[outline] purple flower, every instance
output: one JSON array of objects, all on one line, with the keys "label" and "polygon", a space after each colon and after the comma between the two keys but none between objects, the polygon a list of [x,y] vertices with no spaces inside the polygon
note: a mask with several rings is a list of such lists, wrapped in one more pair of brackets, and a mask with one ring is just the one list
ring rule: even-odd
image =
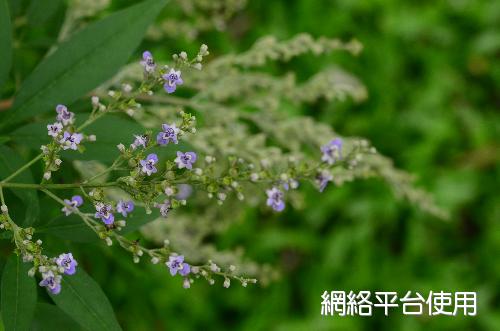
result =
[{"label": "purple flower", "polygon": [[63,268],[64,268],[64,273],[68,275],[73,275],[76,271],[76,267],[78,264],[76,260],[73,257],[72,253],[68,253],[64,254],[61,254],[56,260],[57,265],[58,265]]},{"label": "purple flower", "polygon": [[127,217],[127,214],[132,212],[134,209],[134,205],[133,201],[127,201],[127,202],[120,200],[117,204],[116,210],[120,213],[125,217]]},{"label": "purple flower", "polygon": [[160,145],[165,145],[169,143],[170,142],[174,142],[172,143],[176,144],[178,143],[177,134],[178,134],[180,130],[176,127],[175,123],[174,123],[170,125],[166,124],[163,124],[162,127],[163,131],[158,133],[157,138],[157,143]]},{"label": "purple flower", "polygon": [[176,89],[176,85],[182,85],[183,81],[181,77],[181,71],[176,71],[172,68],[168,74],[163,74],[163,78],[165,81],[164,88],[168,94],[173,93]]},{"label": "purple flower", "polygon": [[67,131],[65,131],[63,136],[59,142],[61,145],[63,150],[71,149],[73,150],[77,150],[78,146],[83,138],[83,135],[79,133],[74,133],[72,134]]},{"label": "purple flower", "polygon": [[59,294],[61,289],[61,284],[60,284],[62,276],[58,275],[54,275],[53,271],[49,271],[47,272],[42,274],[42,279],[39,284],[40,286],[45,287],[53,294]]},{"label": "purple flower", "polygon": [[177,192],[176,198],[180,200],[184,200],[188,198],[192,194],[193,190],[192,186],[188,184],[180,184],[177,186],[178,190],[178,194]]},{"label": "purple flower", "polygon": [[334,164],[336,161],[341,159],[342,157],[342,141],[340,138],[336,138],[332,140],[327,144],[321,147],[321,150],[323,154],[322,157],[322,161],[326,162],[330,165]]},{"label": "purple flower", "polygon": [[326,170],[322,170],[321,172],[317,174],[316,179],[316,181],[319,187],[319,191],[322,192],[323,192],[329,182],[333,180],[333,177],[330,172]]},{"label": "purple flower", "polygon": [[105,204],[101,202],[98,202],[95,206],[95,207],[97,211],[95,214],[95,218],[97,218],[101,219],[104,224],[108,225],[113,224],[114,222],[114,216],[112,213],[112,206],[110,205]]},{"label": "purple flower", "polygon": [[48,133],[48,135],[54,137],[54,138],[58,136],[58,134],[62,131],[63,127],[63,125],[59,122],[54,122],[56,123],[47,125]]},{"label": "purple flower", "polygon": [[145,160],[140,160],[140,165],[142,166],[141,170],[149,176],[153,173],[156,173],[157,171],[156,167],[154,165],[158,162],[158,158],[156,154],[152,153],[154,154],[149,154]]},{"label": "purple flower", "polygon": [[56,112],[58,113],[57,117],[57,121],[61,122],[64,126],[68,126],[66,125],[71,124],[74,122],[74,113],[69,111],[68,110],[66,106],[61,104],[56,106]]},{"label": "purple flower", "polygon": [[137,149],[139,146],[143,146],[143,148],[146,148],[147,144],[149,139],[147,135],[135,135],[134,134],[135,138],[134,142],[130,145],[133,150]]},{"label": "purple flower", "polygon": [[177,153],[177,158],[173,161],[176,162],[179,169],[186,168],[191,170],[192,169],[192,165],[197,159],[197,154],[193,152],[189,152],[183,153],[179,151]]},{"label": "purple flower", "polygon": [[140,61],[140,64],[143,66],[146,73],[151,73],[155,70],[156,66],[152,55],[151,52],[147,51],[144,51],[142,55],[143,60]]},{"label": "purple flower", "polygon": [[171,275],[174,276],[178,273],[183,276],[187,276],[190,272],[190,266],[189,264],[184,262],[184,256],[180,255],[170,255],[169,260],[166,264],[169,267]]},{"label": "purple flower", "polygon": [[163,200],[165,201],[161,204],[157,203],[156,202],[155,207],[160,209],[160,213],[163,217],[167,217],[168,215],[168,213],[171,208],[171,204],[169,200]]},{"label": "purple flower", "polygon": [[71,198],[71,200],[65,199],[64,198],[64,203],[66,204],[62,209],[66,216],[69,216],[75,209],[83,204],[83,200],[81,196],[77,195]]},{"label": "purple flower", "polygon": [[284,200],[283,202],[284,195],[282,191],[275,187],[274,186],[271,190],[267,190],[266,192],[268,197],[267,201],[267,205],[271,207],[276,211],[281,212],[285,207]]}]

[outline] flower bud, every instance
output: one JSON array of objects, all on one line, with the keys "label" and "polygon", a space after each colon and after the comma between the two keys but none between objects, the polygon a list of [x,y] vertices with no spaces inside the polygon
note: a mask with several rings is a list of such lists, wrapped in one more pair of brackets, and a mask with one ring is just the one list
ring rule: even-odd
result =
[{"label": "flower bud", "polygon": [[91,102],[93,107],[98,107],[99,105],[99,97],[97,96],[92,96],[91,98]]},{"label": "flower bud", "polygon": [[95,142],[96,140],[96,136],[94,135],[90,135],[89,134],[88,139],[90,142]]},{"label": "flower bud", "polygon": [[3,213],[8,213],[8,207],[4,204],[2,204],[0,208]]}]

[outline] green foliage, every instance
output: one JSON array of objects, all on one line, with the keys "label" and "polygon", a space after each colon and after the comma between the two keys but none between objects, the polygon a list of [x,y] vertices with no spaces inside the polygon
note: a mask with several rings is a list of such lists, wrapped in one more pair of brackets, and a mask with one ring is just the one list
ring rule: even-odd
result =
[{"label": "green foliage", "polygon": [[50,295],[58,307],[82,326],[86,330],[98,330],[109,331],[121,329],[114,315],[113,309],[106,296],[96,282],[81,269],[75,275],[63,279],[62,284],[65,290],[57,295]]},{"label": "green foliage", "polygon": [[7,78],[11,67],[12,57],[12,41],[11,22],[7,0],[1,0],[0,3],[0,57],[2,60],[0,64],[0,89]]},{"label": "green foliage", "polygon": [[16,97],[13,109],[1,120],[0,127],[5,129],[7,125],[53,109],[54,104],[71,103],[96,86],[112,76],[128,59],[130,55],[140,42],[148,26],[168,0],[149,0],[113,14],[89,26],[72,36],[70,40],[57,46],[56,50],[41,63],[25,81]]},{"label": "green foliage", "polygon": [[6,331],[24,331],[30,330],[32,320],[35,310],[37,298],[37,288],[35,280],[28,276],[28,272],[31,267],[22,261],[20,257],[13,253],[7,261],[2,274],[1,287],[1,312],[4,325]]},{"label": "green foliage", "polygon": [[[166,233],[179,248],[197,245],[192,255],[215,254],[224,260],[226,250],[244,246],[244,256],[277,269],[262,287],[221,289],[197,283],[188,291],[161,266],[133,265],[127,253],[92,243],[99,239],[75,215],[60,218],[60,206],[47,203],[30,190],[6,190],[9,206],[17,216],[27,214],[25,226],[37,221],[36,234],[58,251],[73,249],[95,281],[80,268],[77,275],[65,278],[60,296],[41,297],[36,305],[32,330],[77,330],[76,322],[87,330],[119,329],[118,322],[127,330],[224,330],[497,330],[500,326],[498,250],[500,246],[499,152],[498,87],[500,83],[500,34],[497,26],[500,12],[499,1],[350,1],[346,0],[252,1],[227,24],[227,31],[208,31],[213,26],[220,28],[225,6],[239,8],[242,2],[211,1],[209,10],[203,7],[206,1],[193,0],[183,7],[173,2],[148,31],[146,40],[134,54],[137,59],[142,49],[150,49],[160,60],[181,49],[196,51],[200,41],[208,44],[215,61],[189,80],[200,84],[179,93],[200,93],[198,98],[239,110],[222,113],[211,106],[201,109],[199,100],[187,106],[200,113],[200,122],[207,124],[190,143],[200,149],[243,151],[256,159],[269,151],[263,141],[246,139],[255,131],[287,126],[287,132],[277,132],[274,140],[294,150],[303,147],[289,134],[324,137],[301,119],[308,115],[343,135],[366,136],[378,150],[393,159],[395,165],[418,175],[418,182],[437,198],[438,205],[451,210],[450,221],[443,222],[403,203],[395,203],[390,191],[375,180],[329,189],[321,195],[306,183],[303,196],[293,196],[293,207],[277,217],[262,209],[228,201],[223,207],[189,206],[166,221],[142,229],[142,234],[128,233],[129,239],[146,238],[148,243],[160,242]],[[92,6],[92,1],[10,1],[14,32],[14,66],[9,70],[9,29],[4,2],[0,0],[0,94],[4,99],[20,90],[13,107],[1,115],[0,149],[0,178],[5,178],[47,140],[43,116],[58,103],[73,103],[78,112],[89,108],[76,101],[113,75],[129,58],[163,4],[153,0],[122,10],[137,1],[114,0],[109,8],[74,16],[78,4]],[[401,316],[361,318],[319,317],[321,295],[324,290],[361,290],[478,291],[478,317],[413,318]],[[108,117],[88,128],[99,137],[84,153],[64,154],[64,162],[82,159],[110,162],[117,156],[116,144],[130,142],[130,133],[140,133],[141,125],[154,127],[178,106],[164,106],[136,122],[122,117]],[[262,68],[249,67],[242,56],[256,40],[271,34],[279,37],[269,41],[269,56],[289,59],[278,40],[295,40],[299,48],[322,36],[359,40],[365,47],[356,59],[338,52],[315,58],[308,53],[285,62],[262,61]],[[139,207],[129,219],[123,233],[135,231],[158,215],[146,215]],[[57,173],[60,181],[69,183],[87,176],[77,166]],[[5,310],[5,296],[13,292],[2,285],[2,317],[7,331],[14,315]],[[18,182],[31,183],[42,175],[37,167],[18,176]],[[355,102],[339,103],[338,86],[347,87]],[[13,250],[12,237],[1,236],[2,255]],[[229,124],[222,133],[210,125],[226,119]],[[253,125],[232,125],[233,116],[240,116]],[[5,267],[4,277],[12,275],[12,257]],[[20,127],[12,124],[35,117],[34,121]],[[120,73],[132,81],[137,77],[126,70]],[[229,132],[230,140],[213,145]],[[335,75],[335,84],[329,89],[328,78]],[[64,16],[79,17],[67,25]],[[293,37],[303,31],[314,37]],[[30,318],[20,320],[28,330]],[[117,312],[115,316],[104,292]],[[9,79],[2,86],[2,74]]]},{"label": "green foliage", "polygon": [[[24,218],[20,223],[20,225],[28,226],[31,225],[37,221],[39,217],[39,210],[40,210],[37,192],[16,189],[12,189],[12,191],[22,202],[25,207],[24,212]],[[17,153],[17,152],[6,146],[0,146],[0,179],[4,179],[26,163]],[[20,174],[17,178],[18,181],[22,183],[34,183],[33,177],[30,171],[28,170]]]}]

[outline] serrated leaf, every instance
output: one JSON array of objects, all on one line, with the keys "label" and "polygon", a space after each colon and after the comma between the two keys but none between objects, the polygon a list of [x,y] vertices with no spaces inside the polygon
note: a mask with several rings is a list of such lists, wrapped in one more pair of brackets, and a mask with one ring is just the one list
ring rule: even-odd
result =
[{"label": "serrated leaf", "polygon": [[[16,196],[22,200],[25,207],[25,219],[18,222],[25,226],[33,224],[39,217],[39,204],[37,192],[35,190],[23,189],[10,189]],[[0,144],[0,180],[5,178],[21,167],[26,163],[15,151],[8,147]],[[34,180],[30,170],[27,169],[15,177],[15,182],[22,183],[34,183]]]},{"label": "serrated leaf", "polygon": [[90,331],[101,330],[106,331],[121,330],[108,299],[98,284],[80,267],[75,275],[68,276],[64,276],[61,283],[62,287],[61,292],[56,295],[50,294],[50,295],[58,307],[79,324],[83,328]]},{"label": "serrated leaf", "polygon": [[28,272],[31,266],[23,262],[19,256],[12,254],[9,258],[2,274],[1,291],[1,312],[4,325],[6,331],[17,331],[30,330],[31,323],[35,309],[37,297],[37,291],[35,279],[28,276]]},{"label": "serrated leaf", "polygon": [[13,108],[5,114],[0,122],[0,129],[5,129],[13,123],[26,119],[36,114],[40,114],[52,110],[58,103],[69,104],[114,75],[120,67],[125,64],[132,53],[139,44],[147,28],[168,0],[149,0],[112,14],[105,18],[88,26],[75,34],[70,40],[61,44],[54,53],[42,61],[23,84],[15,99]]},{"label": "serrated leaf", "polygon": [[11,22],[7,0],[0,0],[0,66],[0,89],[6,80],[10,71],[12,60],[12,31]]}]

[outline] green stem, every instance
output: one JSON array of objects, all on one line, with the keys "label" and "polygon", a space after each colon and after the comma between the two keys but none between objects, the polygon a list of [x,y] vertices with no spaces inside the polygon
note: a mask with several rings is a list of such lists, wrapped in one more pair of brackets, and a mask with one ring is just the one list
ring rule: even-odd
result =
[{"label": "green stem", "polygon": [[45,191],[44,190],[48,189],[70,189],[83,187],[90,188],[103,187],[107,187],[118,186],[117,182],[102,183],[98,184],[98,183],[93,184],[87,183],[63,184],[38,184],[16,183],[6,183],[0,182],[0,188],[4,187],[5,188],[33,189]]},{"label": "green stem", "polygon": [[39,154],[33,159],[17,170],[9,176],[0,182],[2,185],[12,179],[18,175],[23,171],[28,168],[33,164],[42,158],[43,154]]}]

